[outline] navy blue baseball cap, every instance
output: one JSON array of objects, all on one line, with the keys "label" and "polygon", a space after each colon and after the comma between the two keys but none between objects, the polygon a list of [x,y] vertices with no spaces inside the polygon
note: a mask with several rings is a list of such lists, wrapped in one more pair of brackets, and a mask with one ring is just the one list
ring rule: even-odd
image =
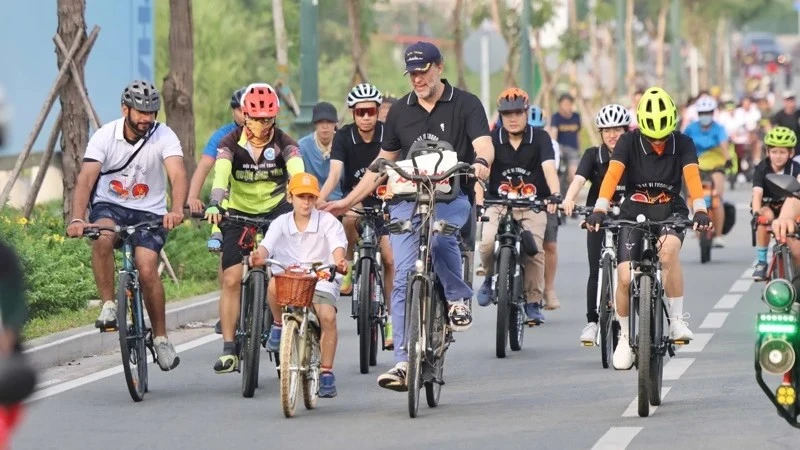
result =
[{"label": "navy blue baseball cap", "polygon": [[406,70],[404,74],[411,72],[426,71],[435,63],[441,63],[442,57],[438,48],[432,43],[422,41],[418,41],[407,48],[405,52],[405,56]]}]

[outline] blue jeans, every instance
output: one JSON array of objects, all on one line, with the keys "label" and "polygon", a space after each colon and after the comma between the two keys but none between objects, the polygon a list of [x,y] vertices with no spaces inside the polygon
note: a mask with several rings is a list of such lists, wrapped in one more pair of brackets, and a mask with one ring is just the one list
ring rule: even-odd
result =
[{"label": "blue jeans", "polygon": [[[390,239],[395,261],[395,271],[394,284],[391,296],[394,348],[395,362],[408,362],[408,355],[405,349],[405,305],[408,276],[413,270],[418,253],[419,235],[415,233],[391,234]],[[432,241],[431,254],[434,269],[443,287],[446,300],[454,300],[473,297],[472,287],[467,285],[462,278],[461,256],[458,241],[458,233],[452,237],[435,234]],[[466,196],[462,193],[453,202],[436,204],[434,214],[435,220],[444,220],[461,228],[471,219],[470,214],[471,206]],[[390,208],[391,220],[408,220],[413,212],[414,202],[401,202]],[[417,215],[413,220],[415,228],[421,221]]]}]

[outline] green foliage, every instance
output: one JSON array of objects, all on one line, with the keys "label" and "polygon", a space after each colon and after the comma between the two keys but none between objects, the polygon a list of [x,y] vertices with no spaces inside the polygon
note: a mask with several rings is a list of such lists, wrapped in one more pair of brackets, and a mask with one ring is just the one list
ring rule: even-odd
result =
[{"label": "green foliage", "polygon": [[576,29],[567,29],[561,36],[561,42],[560,55],[563,60],[576,62],[580,61],[589,49],[589,45],[588,41],[581,31]]}]

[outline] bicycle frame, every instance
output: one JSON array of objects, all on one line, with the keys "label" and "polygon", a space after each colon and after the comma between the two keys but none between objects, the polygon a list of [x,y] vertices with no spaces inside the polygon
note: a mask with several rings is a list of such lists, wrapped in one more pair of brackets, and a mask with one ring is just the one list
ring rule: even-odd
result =
[{"label": "bicycle frame", "polygon": [[[135,267],[134,252],[134,247],[128,238],[124,239],[121,251],[123,256],[123,261],[122,268],[118,271],[118,275],[125,273],[129,274],[133,284],[134,300],[131,304],[132,315],[135,317],[135,330],[136,334],[133,336],[128,336],[128,340],[144,338],[146,339],[149,329],[145,328],[143,301],[141,289],[138,276],[138,271]],[[117,326],[127,326],[127,324],[117,324]]]},{"label": "bicycle frame", "polygon": [[[642,255],[639,262],[630,261],[631,281],[629,300],[629,311],[635,311],[639,314],[651,314],[654,319],[653,326],[653,347],[662,357],[668,350],[670,355],[674,357],[674,349],[668,339],[665,339],[663,331],[663,317],[667,318],[669,324],[669,320],[664,302],[661,264],[658,257],[652,237],[649,233],[645,233],[642,239]],[[639,281],[643,277],[651,277],[654,294],[651,298],[660,300],[660,305],[654,302],[650,304],[651,311],[638,311]],[[638,339],[635,320],[629,320],[629,336],[631,348],[638,350]]]},{"label": "bicycle frame", "polygon": [[[611,289],[612,302],[614,310],[616,310],[616,291],[618,284],[617,256],[616,245],[614,230],[607,227],[604,231],[604,238],[603,245],[600,256],[600,264],[598,270],[598,279],[596,295],[596,311],[600,312],[602,297],[603,297],[602,286],[602,282],[604,275],[602,262],[606,256],[610,256],[612,266]],[[595,343],[599,345],[600,339],[600,333],[602,333],[602,328],[598,327]]]},{"label": "bicycle frame", "polygon": [[356,245],[354,254],[353,293],[351,299],[351,318],[358,318],[358,310],[357,306],[358,298],[358,281],[361,275],[361,264],[363,260],[368,260],[372,263],[375,270],[377,285],[379,288],[376,293],[379,297],[377,301],[380,302],[385,301],[383,291],[382,257],[380,249],[379,239],[375,225],[375,217],[366,214],[361,220],[362,231],[360,235],[361,242]]}]

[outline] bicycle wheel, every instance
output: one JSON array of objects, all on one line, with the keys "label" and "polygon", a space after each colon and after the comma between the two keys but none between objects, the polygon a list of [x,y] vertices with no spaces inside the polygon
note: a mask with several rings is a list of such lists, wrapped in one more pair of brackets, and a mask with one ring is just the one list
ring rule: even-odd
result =
[{"label": "bicycle wheel", "polygon": [[524,267],[520,267],[520,275],[514,278],[513,285],[513,301],[511,305],[509,324],[509,345],[512,351],[518,351],[522,349],[525,330],[525,318],[524,309],[525,299],[522,292],[525,275],[524,274]]},{"label": "bicycle wheel", "polygon": [[301,338],[298,334],[298,324],[293,320],[286,320],[283,325],[280,347],[280,358],[281,362],[280,371],[280,396],[282,408],[285,417],[289,418],[294,415],[298,391],[300,383],[300,352]]},{"label": "bicycle wheel", "polygon": [[307,348],[304,356],[306,360],[303,365],[307,370],[302,380],[303,401],[306,409],[310,410],[316,408],[320,382],[320,371],[321,355],[319,341],[319,334],[320,330],[314,325],[310,325],[306,342]]},{"label": "bicycle wheel", "polygon": [[654,350],[651,356],[650,367],[650,373],[651,379],[649,385],[649,401],[652,406],[660,406],[661,402],[661,392],[663,376],[663,361],[664,355],[663,351],[664,337],[663,333],[665,317],[661,289],[657,284],[657,294],[653,296],[652,319],[652,341],[654,345]]},{"label": "bicycle wheel", "polygon": [[701,232],[699,239],[701,259],[701,263],[705,264],[706,263],[710,262],[711,258],[712,239],[710,232]]},{"label": "bicycle wheel", "polygon": [[433,373],[433,380],[424,382],[426,393],[426,400],[429,407],[434,407],[438,406],[442,387],[445,356],[447,348],[448,330],[446,323],[447,319],[447,314],[444,303],[441,298],[433,298],[433,303],[432,326],[430,338],[433,351],[433,363],[431,368]]},{"label": "bicycle wheel", "polygon": [[139,402],[143,400],[147,387],[147,352],[143,319],[141,312],[141,302],[136,306],[135,285],[132,275],[124,272],[119,275],[117,299],[117,322],[122,364],[129,393],[134,402]]},{"label": "bicycle wheel", "polygon": [[610,255],[606,255],[601,262],[601,271],[602,275],[600,280],[601,286],[599,292],[600,297],[598,302],[598,306],[600,315],[599,319],[600,333],[601,360],[603,368],[608,368],[612,359],[615,346],[614,340],[613,293],[613,281],[612,283],[613,272]]},{"label": "bicycle wheel", "polygon": [[[462,268],[462,278],[471,289],[473,285],[473,268],[471,262],[473,258],[467,255],[474,252],[468,251],[466,252],[462,252],[461,256]],[[472,312],[472,297],[463,299],[466,305]]]},{"label": "bicycle wheel", "polygon": [[499,254],[499,259],[496,288],[495,291],[497,302],[496,333],[496,358],[505,358],[507,338],[509,332],[510,310],[512,306],[513,299],[511,298],[512,282],[513,273],[511,272],[512,256],[511,248],[506,247],[501,247]]},{"label": "bicycle wheel", "polygon": [[409,363],[406,381],[408,389],[408,404],[409,414],[411,418],[416,418],[419,404],[419,392],[421,388],[421,367],[424,356],[422,333],[422,311],[421,302],[429,295],[425,291],[423,282],[415,279],[412,283],[411,294],[407,301],[411,302],[408,306],[406,318],[407,347]]},{"label": "bicycle wheel", "polygon": [[638,316],[639,318],[637,354],[638,380],[638,414],[641,418],[649,416],[649,398],[651,378],[652,326],[651,320],[652,316],[651,299],[651,286],[652,280],[647,276],[641,276],[638,280]]},{"label": "bicycle wheel", "polygon": [[359,342],[359,353],[360,373],[365,374],[369,373],[371,347],[372,347],[374,334],[372,318],[372,313],[373,285],[374,275],[372,269],[372,263],[369,259],[365,258],[361,262],[358,284],[358,303],[359,307],[358,316]]},{"label": "bicycle wheel", "polygon": [[246,309],[245,316],[243,343],[243,356],[240,361],[242,376],[242,395],[246,398],[252,398],[257,387],[260,361],[260,353],[259,349],[262,337],[263,314],[264,314],[263,304],[265,300],[265,273],[259,270],[252,270],[249,274],[246,289],[246,300],[244,305]]}]

